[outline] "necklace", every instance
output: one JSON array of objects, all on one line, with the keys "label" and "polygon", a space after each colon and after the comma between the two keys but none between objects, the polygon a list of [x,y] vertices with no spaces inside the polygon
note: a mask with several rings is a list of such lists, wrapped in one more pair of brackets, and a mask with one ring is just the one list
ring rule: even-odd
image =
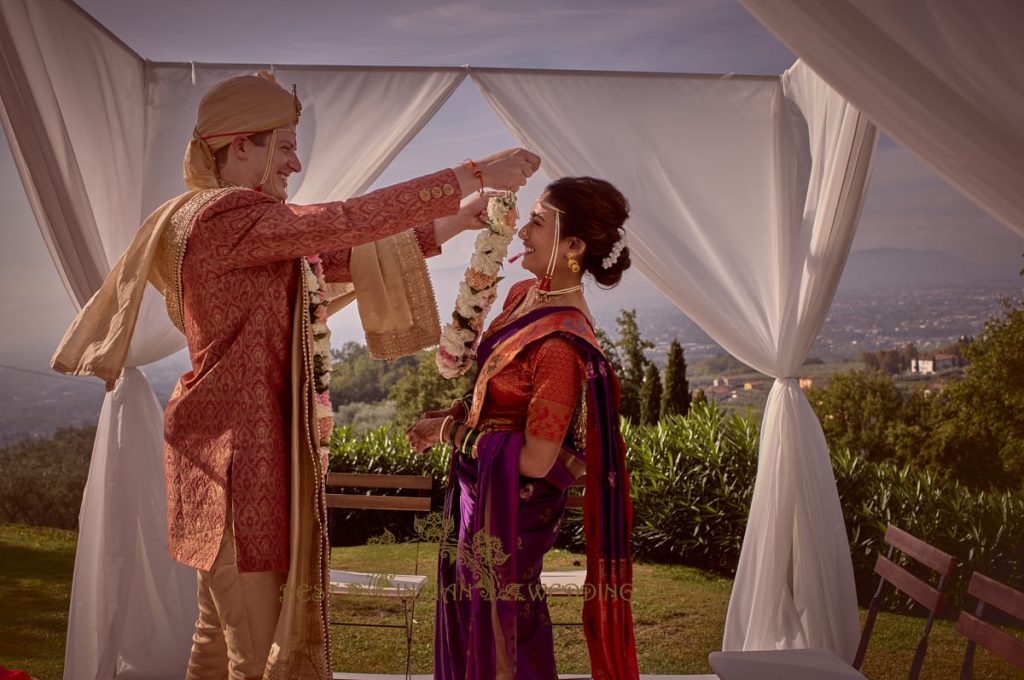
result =
[{"label": "necklace", "polygon": [[543,301],[547,301],[553,298],[579,291],[583,288],[582,283],[563,289],[549,291],[543,291],[537,290],[538,297]]}]

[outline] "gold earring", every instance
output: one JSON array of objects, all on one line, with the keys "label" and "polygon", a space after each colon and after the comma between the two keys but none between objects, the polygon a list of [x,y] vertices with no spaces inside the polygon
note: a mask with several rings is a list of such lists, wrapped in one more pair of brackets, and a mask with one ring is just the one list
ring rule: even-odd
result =
[{"label": "gold earring", "polygon": [[570,250],[566,255],[568,262],[568,266],[572,273],[579,273],[580,269],[580,264],[574,259],[574,255]]}]

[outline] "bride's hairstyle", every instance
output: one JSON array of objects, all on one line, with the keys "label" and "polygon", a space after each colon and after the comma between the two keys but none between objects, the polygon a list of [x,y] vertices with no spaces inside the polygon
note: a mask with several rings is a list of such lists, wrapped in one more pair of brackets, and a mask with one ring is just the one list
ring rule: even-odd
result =
[{"label": "bride's hairstyle", "polygon": [[591,274],[600,286],[610,288],[619,283],[623,273],[630,265],[629,249],[620,245],[618,255],[610,266],[604,267],[606,258],[613,254],[618,241],[625,237],[624,223],[629,215],[629,203],[619,190],[607,181],[590,177],[562,177],[546,187],[547,201],[563,211],[561,219],[561,237],[577,237],[587,244],[581,263],[583,269]]}]

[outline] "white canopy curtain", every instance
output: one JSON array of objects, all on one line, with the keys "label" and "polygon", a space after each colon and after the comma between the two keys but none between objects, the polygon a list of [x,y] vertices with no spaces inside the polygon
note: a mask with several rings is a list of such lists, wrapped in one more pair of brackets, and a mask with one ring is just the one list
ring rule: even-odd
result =
[{"label": "white canopy curtain", "polygon": [[1024,43],[1024,8],[1018,0],[981,0],[970,2],[866,2],[860,0],[741,0],[749,11],[825,79],[899,143],[927,163],[974,202],[1020,234],[1024,234]]},{"label": "white canopy curtain", "polygon": [[611,180],[631,200],[630,249],[640,271],[730,353],[755,368],[776,378],[764,414],[754,497],[729,609],[723,645],[725,649],[764,649],[807,646],[826,647],[851,660],[858,640],[859,619],[847,535],[821,426],[794,379],[827,313],[852,241],[878,134],[867,120],[799,61],[780,78],[728,78],[640,74],[599,74],[474,70],[473,79],[507,126],[523,144],[539,151],[547,175],[593,175]]},{"label": "white canopy curtain", "polygon": [[[69,2],[34,3],[27,0],[5,0],[0,6],[0,94],[5,131],[42,233],[75,305],[83,306],[129,242],[145,214],[167,198],[182,191],[181,158],[192,129],[200,96],[220,79],[255,70],[254,66],[201,66],[147,63]],[[65,663],[65,678],[180,677],[187,656],[196,613],[194,571],[173,563],[167,552],[162,410],[145,376],[136,368],[173,354],[184,346],[184,338],[170,325],[159,294],[148,290],[123,378],[104,398],[81,514]],[[297,202],[341,200],[366,189],[399,151],[421,129],[465,77],[465,69],[290,67],[276,70],[281,83],[296,83],[305,107],[300,128],[301,157],[306,168],[294,193]]]}]

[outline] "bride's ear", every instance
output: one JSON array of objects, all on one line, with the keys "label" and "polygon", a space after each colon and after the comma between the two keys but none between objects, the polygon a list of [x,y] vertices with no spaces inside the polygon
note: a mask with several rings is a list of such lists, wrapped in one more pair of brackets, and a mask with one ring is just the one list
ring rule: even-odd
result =
[{"label": "bride's ear", "polygon": [[571,237],[569,243],[569,251],[573,254],[576,259],[580,258],[584,255],[586,248],[586,244],[583,240],[576,237]]}]

